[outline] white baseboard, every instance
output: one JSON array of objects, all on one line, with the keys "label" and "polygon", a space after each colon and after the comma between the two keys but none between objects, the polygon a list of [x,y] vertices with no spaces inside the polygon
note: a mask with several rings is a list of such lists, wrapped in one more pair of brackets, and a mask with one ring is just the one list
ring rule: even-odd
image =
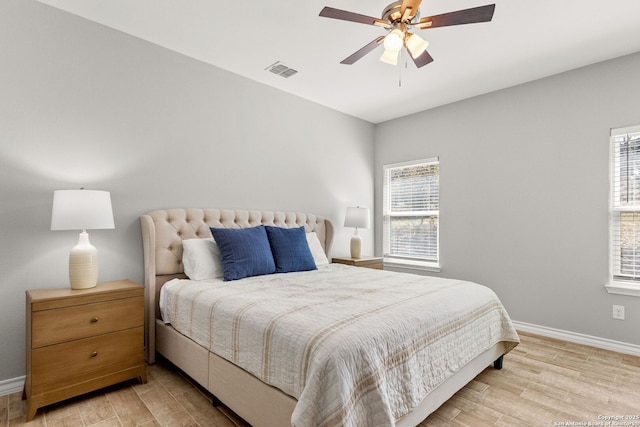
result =
[{"label": "white baseboard", "polygon": [[18,392],[22,392],[24,385],[25,380],[25,376],[0,381],[0,396],[6,395]]},{"label": "white baseboard", "polygon": [[632,355],[635,356],[640,356],[640,345],[632,344],[583,334],[551,328],[523,322],[513,321],[515,328],[521,331],[575,343]]}]

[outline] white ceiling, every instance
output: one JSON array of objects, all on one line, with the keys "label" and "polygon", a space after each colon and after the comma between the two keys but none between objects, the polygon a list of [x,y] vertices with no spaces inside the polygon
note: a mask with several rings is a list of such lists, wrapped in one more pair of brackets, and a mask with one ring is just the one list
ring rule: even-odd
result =
[{"label": "white ceiling", "polygon": [[[640,0],[495,0],[496,10],[492,22],[425,30],[418,33],[430,43],[428,50],[435,61],[418,70],[410,60],[394,67],[377,60],[383,51],[380,47],[353,65],[341,65],[340,61],[384,33],[383,28],[319,17],[319,12],[325,5],[379,18],[391,0],[284,0],[233,2],[214,0],[38,0],[45,3],[243,76],[373,123],[380,122],[594,63],[640,51]],[[492,0],[424,0],[420,10],[423,17],[487,4]],[[286,79],[264,70],[277,60],[297,70],[298,74]]]}]

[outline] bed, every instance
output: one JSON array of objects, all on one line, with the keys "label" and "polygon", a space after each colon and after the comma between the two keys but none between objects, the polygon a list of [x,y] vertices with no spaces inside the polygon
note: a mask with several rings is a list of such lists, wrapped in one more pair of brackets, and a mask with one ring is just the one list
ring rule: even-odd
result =
[{"label": "bed", "polygon": [[[141,216],[145,271],[146,360],[154,364],[156,352],[173,363],[254,427],[337,425],[382,425],[415,426],[487,367],[502,368],[502,357],[520,341],[502,304],[489,288],[471,283],[325,263],[333,241],[333,226],[329,220],[309,214],[239,210],[179,208],[153,211]],[[302,229],[310,246],[313,238],[316,269],[254,276],[237,280],[193,281],[186,276],[183,264],[183,241],[211,240],[212,229],[256,230],[266,228],[271,231]],[[433,298],[442,298],[435,307],[424,311],[421,298]],[[164,309],[173,308],[166,323],[160,309],[161,294]],[[317,325],[318,330],[311,330],[310,324]]]}]

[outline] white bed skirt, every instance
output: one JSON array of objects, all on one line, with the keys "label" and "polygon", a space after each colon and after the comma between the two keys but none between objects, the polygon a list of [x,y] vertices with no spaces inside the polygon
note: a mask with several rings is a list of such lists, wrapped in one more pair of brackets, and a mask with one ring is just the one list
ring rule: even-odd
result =
[{"label": "white bed skirt", "polygon": [[[291,427],[290,419],[297,401],[279,390],[264,383],[235,365],[223,359],[176,331],[170,326],[156,319],[156,350],[167,359],[176,365],[191,378],[227,405],[232,410],[254,427]],[[504,343],[500,342],[478,356],[451,377],[430,392],[418,407],[395,423],[397,427],[416,426],[497,359],[506,352]]]}]

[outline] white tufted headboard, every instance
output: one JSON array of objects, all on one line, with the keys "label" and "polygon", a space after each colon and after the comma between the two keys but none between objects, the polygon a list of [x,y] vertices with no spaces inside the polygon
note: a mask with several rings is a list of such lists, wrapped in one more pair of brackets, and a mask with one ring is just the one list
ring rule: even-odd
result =
[{"label": "white tufted headboard", "polygon": [[155,320],[158,315],[158,301],[160,289],[165,282],[174,278],[185,278],[182,262],[182,240],[196,238],[208,238],[212,237],[209,227],[246,228],[261,225],[269,225],[288,228],[304,226],[307,232],[316,232],[328,257],[333,238],[333,225],[329,220],[310,214],[263,211],[183,208],[152,211],[140,217],[144,255],[146,326],[147,349],[147,360],[152,359],[155,351]]}]

